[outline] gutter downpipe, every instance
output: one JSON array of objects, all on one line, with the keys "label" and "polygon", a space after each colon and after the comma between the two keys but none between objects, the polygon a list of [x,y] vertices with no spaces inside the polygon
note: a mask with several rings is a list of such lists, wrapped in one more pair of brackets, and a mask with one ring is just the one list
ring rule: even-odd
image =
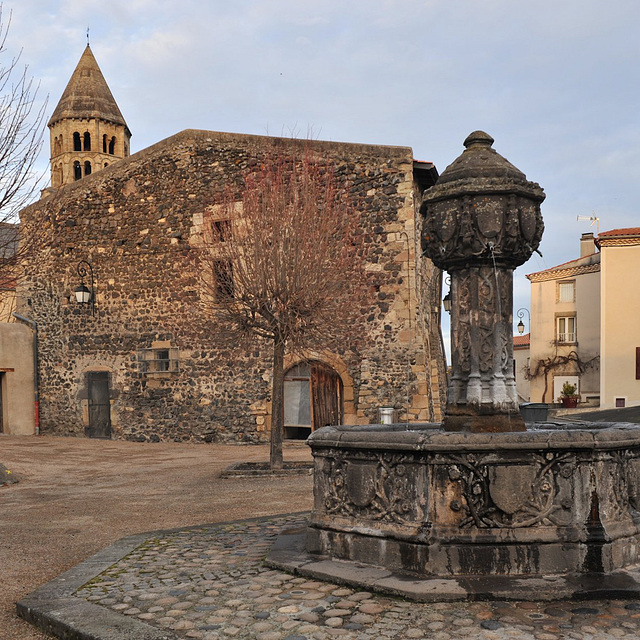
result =
[{"label": "gutter downpipe", "polygon": [[36,322],[25,317],[13,311],[12,315],[18,320],[30,326],[34,331],[33,354],[34,378],[34,398],[35,420],[35,436],[40,435],[39,399],[39,386],[38,363],[38,327]]}]

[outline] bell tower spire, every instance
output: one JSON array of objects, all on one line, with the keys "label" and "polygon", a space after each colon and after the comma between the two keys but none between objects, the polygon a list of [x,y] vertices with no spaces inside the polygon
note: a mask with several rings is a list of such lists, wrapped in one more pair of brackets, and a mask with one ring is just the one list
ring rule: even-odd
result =
[{"label": "bell tower spire", "polygon": [[51,187],[56,188],[66,185],[129,155],[131,133],[103,76],[88,42],[89,34],[87,29],[87,45],[49,121],[51,152]]}]

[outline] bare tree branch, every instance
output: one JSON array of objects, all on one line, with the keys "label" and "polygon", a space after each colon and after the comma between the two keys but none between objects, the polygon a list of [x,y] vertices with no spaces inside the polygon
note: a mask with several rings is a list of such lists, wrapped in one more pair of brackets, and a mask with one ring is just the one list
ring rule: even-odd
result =
[{"label": "bare tree branch", "polygon": [[[19,55],[0,63],[0,298],[15,287],[16,270],[20,262],[36,245],[35,238],[24,234],[18,238],[18,212],[28,204],[38,192],[43,175],[35,174],[35,165],[42,146],[46,109],[46,99],[38,106],[38,86],[28,74],[28,67],[19,70]],[[5,24],[2,7],[0,3],[0,56],[8,56],[6,44],[11,20],[11,13]]]},{"label": "bare tree branch", "polygon": [[367,278],[364,267],[364,246],[359,214],[350,206],[348,194],[337,186],[333,170],[329,164],[308,154],[298,159],[280,155],[266,161],[246,177],[243,191],[226,193],[223,203],[204,220],[203,232],[197,260],[203,306],[209,317],[215,318],[221,336],[236,349],[260,337],[273,343],[272,444],[271,464],[275,467],[282,464],[281,442],[283,426],[282,402],[283,362],[285,350],[298,352],[331,348],[344,351],[355,346],[362,337],[362,308],[368,296]]}]

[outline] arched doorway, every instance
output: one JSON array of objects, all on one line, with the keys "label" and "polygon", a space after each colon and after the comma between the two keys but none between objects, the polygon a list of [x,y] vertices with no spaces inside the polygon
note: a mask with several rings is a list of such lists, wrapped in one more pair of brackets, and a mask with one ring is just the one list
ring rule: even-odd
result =
[{"label": "arched doorway", "polygon": [[284,386],[284,421],[285,439],[305,439],[315,429],[329,425],[342,424],[343,416],[343,387],[341,378],[335,370],[320,362],[300,362],[285,373]]}]

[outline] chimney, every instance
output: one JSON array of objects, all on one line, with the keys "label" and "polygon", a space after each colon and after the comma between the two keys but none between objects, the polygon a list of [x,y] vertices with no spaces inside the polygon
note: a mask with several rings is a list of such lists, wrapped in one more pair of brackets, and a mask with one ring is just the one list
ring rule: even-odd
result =
[{"label": "chimney", "polygon": [[581,234],[580,243],[580,256],[581,258],[595,253],[595,245],[594,234],[591,232]]}]

